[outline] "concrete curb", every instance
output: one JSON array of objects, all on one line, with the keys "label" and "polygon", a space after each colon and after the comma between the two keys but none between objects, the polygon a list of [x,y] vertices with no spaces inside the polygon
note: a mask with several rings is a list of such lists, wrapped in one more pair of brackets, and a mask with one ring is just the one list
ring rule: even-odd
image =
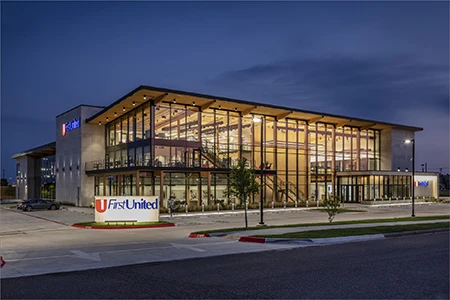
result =
[{"label": "concrete curb", "polygon": [[393,233],[386,234],[384,235],[386,238],[393,237],[406,236],[420,234],[436,233],[450,231],[450,227],[446,228],[440,228],[423,230],[409,231]]},{"label": "concrete curb", "polygon": [[395,233],[362,235],[338,237],[324,238],[314,238],[310,239],[306,238],[301,239],[283,238],[270,238],[247,236],[238,236],[231,234],[218,233],[214,234],[198,234],[192,233],[188,236],[191,238],[222,237],[238,240],[239,242],[262,243],[285,243],[325,245],[326,244],[334,244],[351,242],[375,240],[387,238],[420,234],[435,233],[450,231],[450,227],[448,228],[440,228],[424,230],[408,231]]},{"label": "concrete curb", "polygon": [[210,234],[206,233],[207,234],[202,234],[190,233],[189,236],[189,238],[202,238],[211,237]]},{"label": "concrete curb", "polygon": [[113,226],[115,225],[109,226],[89,226],[73,224],[71,226],[76,228],[87,229],[99,229],[108,230],[127,229],[134,229],[151,228],[155,228],[170,227],[177,226],[173,223],[168,223],[168,224],[148,225],[127,226]]}]

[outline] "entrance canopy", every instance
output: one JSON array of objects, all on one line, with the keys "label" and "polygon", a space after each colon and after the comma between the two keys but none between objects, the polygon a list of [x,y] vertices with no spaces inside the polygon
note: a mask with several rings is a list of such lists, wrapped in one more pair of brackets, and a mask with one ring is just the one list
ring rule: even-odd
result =
[{"label": "entrance canopy", "polygon": [[35,158],[40,158],[55,155],[56,151],[56,142],[53,142],[33,148],[16,154],[11,157],[15,159],[19,158],[23,156],[27,156]]}]

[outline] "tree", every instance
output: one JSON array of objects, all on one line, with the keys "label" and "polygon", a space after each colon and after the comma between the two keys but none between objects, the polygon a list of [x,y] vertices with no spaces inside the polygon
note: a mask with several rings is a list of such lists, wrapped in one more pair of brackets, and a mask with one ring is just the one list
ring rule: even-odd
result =
[{"label": "tree", "polygon": [[248,228],[247,207],[247,201],[250,197],[258,193],[260,186],[256,180],[256,176],[250,169],[246,168],[247,158],[242,158],[244,159],[239,160],[237,165],[232,168],[229,178],[230,193],[236,196],[236,198],[240,200],[240,203],[244,203],[245,215],[245,227]]},{"label": "tree", "polygon": [[1,182],[0,185],[3,186],[8,186],[8,180],[5,178],[1,178]]},{"label": "tree", "polygon": [[340,201],[340,200],[338,197],[334,196],[329,196],[323,201],[322,205],[328,214],[328,219],[330,223],[332,222],[335,216],[335,215],[339,213]]}]

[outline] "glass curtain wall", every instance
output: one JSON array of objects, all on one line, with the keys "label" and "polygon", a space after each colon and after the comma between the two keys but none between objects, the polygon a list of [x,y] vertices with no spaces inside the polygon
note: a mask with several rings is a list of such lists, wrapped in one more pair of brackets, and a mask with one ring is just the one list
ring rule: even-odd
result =
[{"label": "glass curtain wall", "polygon": [[150,159],[150,104],[146,103],[129,112],[120,118],[110,122],[106,126],[106,135],[107,133],[106,143],[105,168],[121,168],[131,166],[138,166],[149,165]]},{"label": "glass curtain wall", "polygon": [[379,200],[388,200],[386,199],[396,200],[409,199],[410,195],[410,176],[396,175],[366,175],[364,176],[344,176],[339,178],[341,190],[341,197],[343,202],[355,202]]},{"label": "glass curtain wall", "polygon": [[[239,112],[220,109],[210,109],[200,112],[198,106],[173,103],[163,103],[153,106],[148,102],[132,110],[123,116],[106,125],[106,159],[108,168],[147,166],[170,168],[185,168],[198,167],[211,169],[220,168],[228,169],[235,166],[240,157],[247,158],[249,168],[264,172],[263,178],[258,177],[263,186],[264,199],[269,202],[276,201],[321,200],[334,193],[335,171],[347,171],[380,170],[380,132],[375,130],[362,130],[347,126],[336,128],[332,125],[319,122],[307,125],[302,121],[285,118],[277,121],[273,117],[249,114],[242,117]],[[166,198],[172,196],[172,182],[183,181],[185,197],[174,190],[177,199],[187,199],[209,205],[219,201],[229,202],[227,191],[226,174],[198,174],[193,177],[187,172],[166,175],[169,180]],[[131,175],[120,179],[111,175],[106,181],[106,194],[136,194],[136,178]],[[373,190],[375,195],[394,194],[405,195],[404,191],[398,188],[404,184],[392,184],[396,179],[389,179],[387,184],[383,184],[378,188]],[[159,195],[153,186],[157,186],[156,181],[150,176],[139,179],[139,189],[143,189],[144,194],[150,193]],[[371,195],[372,190],[363,187],[361,198]],[[103,181],[99,179],[96,185],[96,193],[101,192]],[[259,194],[251,201],[259,201]],[[372,181],[369,177],[367,185]]]}]

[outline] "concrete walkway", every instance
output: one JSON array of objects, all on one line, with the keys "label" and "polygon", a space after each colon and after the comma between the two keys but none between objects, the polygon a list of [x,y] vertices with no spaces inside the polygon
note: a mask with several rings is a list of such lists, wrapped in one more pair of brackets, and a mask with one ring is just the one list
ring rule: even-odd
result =
[{"label": "concrete walkway", "polygon": [[393,222],[369,223],[348,224],[342,225],[313,226],[296,227],[278,228],[263,229],[247,231],[242,231],[222,233],[213,233],[209,236],[217,236],[232,235],[240,237],[242,236],[265,235],[278,235],[287,233],[300,232],[334,229],[359,228],[366,228],[382,226],[412,225],[413,224],[422,224],[439,223],[446,222],[450,224],[450,219],[445,220],[433,220],[415,221]]},{"label": "concrete walkway", "polygon": [[[191,217],[193,218],[205,216],[236,215],[241,215],[245,212],[242,208],[238,210],[216,210],[200,212],[179,212],[173,213],[171,217],[170,214],[166,213],[159,214],[161,218],[182,218]],[[380,204],[368,205],[363,205],[356,203],[345,204],[341,206],[341,208],[348,209],[361,210],[361,211],[373,208],[380,207],[401,207],[411,206],[411,203],[393,203],[385,201],[387,203],[383,203],[382,204],[380,200]],[[297,211],[310,211],[321,207],[311,206],[307,208],[306,207],[302,207],[270,208],[264,208],[263,212],[266,213],[292,212]],[[95,213],[94,208],[85,207],[67,206],[63,206],[60,208],[70,211],[94,215]],[[260,214],[260,209],[248,209],[248,215]],[[415,205],[430,205],[433,203],[427,202],[416,202]]]}]

